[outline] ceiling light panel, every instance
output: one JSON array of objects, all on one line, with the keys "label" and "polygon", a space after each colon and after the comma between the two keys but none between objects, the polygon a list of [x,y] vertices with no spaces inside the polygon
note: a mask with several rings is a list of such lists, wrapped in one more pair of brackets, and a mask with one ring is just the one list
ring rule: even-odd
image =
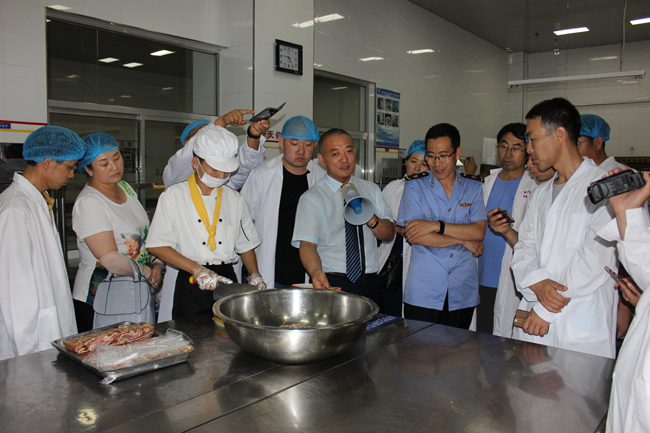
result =
[{"label": "ceiling light panel", "polygon": [[105,57],[107,58],[99,59],[100,62],[106,63],[110,63],[114,62],[119,61],[119,59],[111,57]]},{"label": "ceiling light panel", "polygon": [[577,27],[579,28],[574,28],[558,30],[554,31],[554,33],[558,36],[566,35],[571,34],[577,33],[588,32],[590,28],[584,27]]},{"label": "ceiling light panel", "polygon": [[123,64],[123,66],[129,68],[133,68],[138,67],[143,65],[142,63],[134,62],[130,62],[132,63]]},{"label": "ceiling light panel", "polygon": [[629,22],[633,25],[646,24],[650,23],[650,17],[645,17],[647,18],[643,18],[632,20]]},{"label": "ceiling light panel", "polygon": [[167,55],[176,53],[174,52],[176,51],[163,50],[165,49],[150,53],[151,56],[156,56],[158,57]]},{"label": "ceiling light panel", "polygon": [[384,60],[384,58],[382,57],[368,57],[364,58],[361,58],[358,60],[366,62],[367,61],[375,61]]}]

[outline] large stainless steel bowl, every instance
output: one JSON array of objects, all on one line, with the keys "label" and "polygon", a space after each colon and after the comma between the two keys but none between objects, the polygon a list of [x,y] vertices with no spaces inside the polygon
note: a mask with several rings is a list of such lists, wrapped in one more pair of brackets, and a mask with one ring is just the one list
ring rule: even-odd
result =
[{"label": "large stainless steel bowl", "polygon": [[[306,289],[271,289],[260,291],[233,295],[218,301],[214,309],[218,317],[222,320],[231,339],[247,352],[272,361],[282,363],[308,363],[332,357],[348,350],[363,334],[369,321],[378,313],[378,306],[367,298],[343,292],[328,290]],[[280,327],[297,324],[306,327],[298,329]]]}]

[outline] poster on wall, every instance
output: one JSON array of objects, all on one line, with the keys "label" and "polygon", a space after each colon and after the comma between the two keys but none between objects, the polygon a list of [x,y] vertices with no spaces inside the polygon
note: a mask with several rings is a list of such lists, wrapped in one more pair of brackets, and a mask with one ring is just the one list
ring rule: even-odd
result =
[{"label": "poster on wall", "polygon": [[391,148],[399,149],[399,133],[400,111],[400,93],[384,89],[377,88],[377,136],[376,147]]}]

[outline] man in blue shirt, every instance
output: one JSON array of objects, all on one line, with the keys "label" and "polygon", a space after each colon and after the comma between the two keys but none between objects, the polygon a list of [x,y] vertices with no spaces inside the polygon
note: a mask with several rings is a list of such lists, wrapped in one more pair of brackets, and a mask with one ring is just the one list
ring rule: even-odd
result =
[{"label": "man in blue shirt", "polygon": [[[526,126],[522,123],[513,123],[503,126],[497,136],[497,147],[499,161],[501,168],[492,170],[490,175],[486,178],[483,191],[486,204],[486,209],[490,211],[488,216],[494,215],[500,211],[506,211],[514,218],[516,223],[520,222],[528,199],[535,184],[534,179],[526,171],[526,163],[527,159],[525,139]],[[483,243],[484,250],[478,261],[480,303],[477,309],[477,332],[493,333],[497,288],[515,293],[509,265],[512,254],[512,249],[516,240],[507,248],[508,237],[488,227]],[[511,285],[499,285],[502,272]],[[511,316],[502,319],[511,326],[514,316],[513,311]]]},{"label": "man in blue shirt", "polygon": [[477,262],[475,258],[482,254],[482,242],[486,228],[486,209],[484,204],[481,179],[476,176],[458,173],[455,162],[461,157],[460,136],[458,129],[449,124],[438,124],[429,129],[425,137],[426,147],[425,158],[431,170],[426,175],[406,182],[397,222],[399,232],[413,245],[411,262],[404,290],[404,314],[406,318],[443,324],[467,329],[470,325],[474,309],[479,303]]}]

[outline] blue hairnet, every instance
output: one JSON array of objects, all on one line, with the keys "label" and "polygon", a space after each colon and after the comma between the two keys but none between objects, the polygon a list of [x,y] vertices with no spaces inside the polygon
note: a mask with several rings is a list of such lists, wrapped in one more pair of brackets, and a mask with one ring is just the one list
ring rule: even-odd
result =
[{"label": "blue hairnet", "polygon": [[188,136],[190,132],[198,126],[202,125],[206,125],[210,123],[209,121],[205,120],[198,120],[191,123],[184,129],[182,134],[180,138],[181,143],[184,143]]},{"label": "blue hairnet", "polygon": [[407,159],[412,153],[416,152],[414,153],[426,154],[426,148],[425,141],[423,140],[415,140],[410,146],[408,149],[407,154]]},{"label": "blue hairnet", "polygon": [[582,124],[579,136],[585,136],[593,138],[602,137],[602,140],[605,142],[609,140],[609,136],[611,129],[607,122],[599,116],[591,114],[585,114],[581,116],[581,120]]},{"label": "blue hairnet", "polygon": [[86,147],[84,143],[76,133],[66,128],[48,125],[40,128],[31,133],[25,141],[23,148],[23,158],[28,161],[41,162],[48,158],[58,161],[69,161],[78,160],[83,157]]},{"label": "blue hairnet", "polygon": [[295,116],[286,121],[282,130],[282,139],[293,139],[311,141],[319,141],[319,132],[313,121],[304,116]]},{"label": "blue hairnet", "polygon": [[77,164],[78,170],[81,174],[88,175],[85,167],[92,164],[91,163],[96,159],[99,154],[119,148],[119,145],[115,139],[108,134],[102,132],[98,132],[86,136],[83,140],[87,148],[85,155]]}]

